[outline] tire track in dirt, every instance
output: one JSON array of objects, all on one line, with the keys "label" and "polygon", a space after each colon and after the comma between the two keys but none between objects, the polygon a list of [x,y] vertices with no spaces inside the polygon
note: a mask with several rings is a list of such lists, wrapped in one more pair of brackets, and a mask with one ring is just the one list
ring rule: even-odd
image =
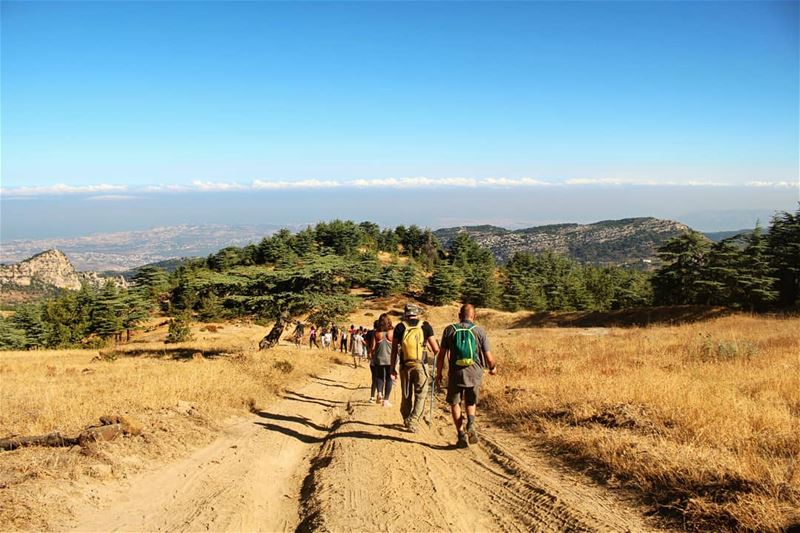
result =
[{"label": "tire track in dirt", "polygon": [[[605,490],[555,467],[551,459],[538,453],[520,439],[496,429],[482,432],[482,444],[465,450],[456,448],[448,414],[441,403],[434,414],[434,428],[411,434],[401,430],[399,410],[365,404],[363,391],[361,401],[351,397],[350,410],[325,439],[305,486],[301,524],[297,531],[411,531],[500,531],[512,533],[534,531],[645,531],[654,529],[639,514]],[[356,380],[367,380],[369,376],[352,373],[342,384],[353,387]]]},{"label": "tire track in dirt", "polygon": [[385,408],[367,403],[369,370],[339,366],[324,376],[315,377],[303,387],[289,391],[270,408],[234,423],[221,438],[185,459],[136,476],[122,484],[107,484],[95,490],[101,504],[86,502],[78,509],[71,529],[82,531],[290,531],[463,532],[496,531],[515,533],[531,531],[645,531],[653,528],[634,510],[604,490],[554,467],[551,460],[514,436],[492,428],[482,431],[482,444],[465,450],[455,448],[449,418],[441,403],[434,414],[434,427],[413,435],[402,430],[398,407]]}]

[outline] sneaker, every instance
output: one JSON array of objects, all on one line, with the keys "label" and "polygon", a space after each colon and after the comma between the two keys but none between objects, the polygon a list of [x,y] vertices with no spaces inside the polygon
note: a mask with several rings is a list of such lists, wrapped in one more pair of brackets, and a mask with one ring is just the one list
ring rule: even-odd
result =
[{"label": "sneaker", "polygon": [[416,434],[418,431],[418,429],[416,425],[410,424],[407,426],[407,430],[409,433]]},{"label": "sneaker", "polygon": [[368,401],[368,403],[376,403],[376,401],[375,397],[370,397]]},{"label": "sneaker", "polygon": [[467,428],[467,433],[469,444],[477,444],[478,442],[478,435],[476,429],[474,426]]},{"label": "sneaker", "polygon": [[466,434],[462,432],[459,432],[457,440],[456,447],[461,448],[468,448],[469,446],[468,439]]},{"label": "sneaker", "polygon": [[392,407],[392,404],[387,400],[383,400],[382,405],[384,407]]}]

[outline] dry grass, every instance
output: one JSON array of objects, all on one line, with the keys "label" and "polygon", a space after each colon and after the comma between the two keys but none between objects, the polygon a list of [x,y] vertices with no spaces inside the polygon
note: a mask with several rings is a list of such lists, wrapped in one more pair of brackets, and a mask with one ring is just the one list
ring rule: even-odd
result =
[{"label": "dry grass", "polygon": [[7,528],[46,529],[55,509],[44,502],[58,498],[59,482],[68,479],[74,483],[92,477],[108,478],[124,476],[143,467],[152,460],[165,461],[185,454],[189,450],[213,439],[225,419],[265,405],[287,385],[322,371],[336,360],[330,353],[281,346],[267,352],[257,352],[257,341],[264,335],[264,328],[243,323],[220,325],[216,332],[194,327],[195,341],[165,346],[166,326],[157,327],[116,350],[68,350],[0,353],[0,436],[42,434],[55,431],[73,435],[105,414],[125,414],[144,426],[144,435],[109,443],[90,453],[66,449],[31,448],[0,453],[0,522]]},{"label": "dry grass", "polygon": [[589,469],[604,480],[634,488],[663,514],[678,518],[689,529],[734,529],[775,532],[800,522],[800,319],[759,318],[739,315],[684,326],[623,329],[538,329],[490,330],[502,374],[486,382],[484,404],[515,429],[540,436],[552,448]]}]

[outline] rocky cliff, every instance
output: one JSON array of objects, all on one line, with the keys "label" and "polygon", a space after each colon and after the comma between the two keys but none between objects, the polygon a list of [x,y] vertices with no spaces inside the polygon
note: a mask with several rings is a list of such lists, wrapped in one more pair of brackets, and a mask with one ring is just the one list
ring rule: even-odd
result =
[{"label": "rocky cliff", "polygon": [[670,238],[690,230],[688,226],[674,221],[651,218],[632,218],[599,222],[592,224],[564,224],[541,226],[512,231],[494,226],[473,226],[439,229],[435,233],[445,247],[460,232],[464,231],[470,234],[478,243],[492,251],[498,261],[505,262],[517,252],[542,253],[548,251],[572,257],[578,261],[600,264],[648,264],[655,259],[656,249]]},{"label": "rocky cliff", "polygon": [[3,289],[32,288],[36,287],[75,290],[81,289],[82,282],[95,287],[102,287],[109,279],[119,286],[128,286],[122,276],[111,278],[101,276],[94,272],[77,272],[67,256],[59,250],[48,250],[15,264],[7,265],[0,265],[0,285]]}]

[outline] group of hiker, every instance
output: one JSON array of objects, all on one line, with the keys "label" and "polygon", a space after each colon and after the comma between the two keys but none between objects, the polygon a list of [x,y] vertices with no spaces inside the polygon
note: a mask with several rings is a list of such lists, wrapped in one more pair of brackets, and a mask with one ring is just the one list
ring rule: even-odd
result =
[{"label": "group of hiker", "polygon": [[[433,328],[430,323],[420,318],[420,308],[415,304],[406,304],[401,322],[393,326],[388,314],[383,314],[375,321],[374,328],[368,335],[368,348],[372,378],[370,401],[390,407],[389,399],[393,385],[399,375],[401,395],[400,411],[406,431],[417,432],[422,419],[429,390],[433,391],[432,384],[441,389],[444,375],[444,363],[448,362],[447,397],[457,435],[457,446],[464,447],[479,442],[475,423],[476,409],[484,368],[491,374],[496,374],[496,364],[485,331],[474,323],[476,309],[470,304],[463,305],[459,312],[458,322],[448,326],[443,331],[441,345],[437,342]],[[435,362],[435,377],[431,375]],[[462,401],[466,409],[461,408]]]},{"label": "group of hiker", "polygon": [[[390,395],[399,376],[400,384],[400,410],[406,430],[410,432],[418,431],[429,394],[435,387],[441,389],[443,382],[444,366],[447,361],[447,398],[457,435],[457,446],[464,447],[478,442],[475,420],[479,390],[484,372],[496,374],[496,362],[492,354],[486,332],[474,323],[476,309],[470,304],[464,304],[459,311],[458,321],[446,327],[442,333],[441,344],[437,342],[433,328],[429,322],[421,319],[419,306],[409,303],[404,308],[402,319],[394,326],[388,313],[381,314],[370,329],[351,325],[347,328],[336,325],[319,328],[311,326],[308,346],[352,354],[354,367],[361,367],[363,362],[368,361],[372,379],[369,402],[391,408]],[[296,345],[300,347],[304,334],[304,324],[298,323],[293,336]]]}]

